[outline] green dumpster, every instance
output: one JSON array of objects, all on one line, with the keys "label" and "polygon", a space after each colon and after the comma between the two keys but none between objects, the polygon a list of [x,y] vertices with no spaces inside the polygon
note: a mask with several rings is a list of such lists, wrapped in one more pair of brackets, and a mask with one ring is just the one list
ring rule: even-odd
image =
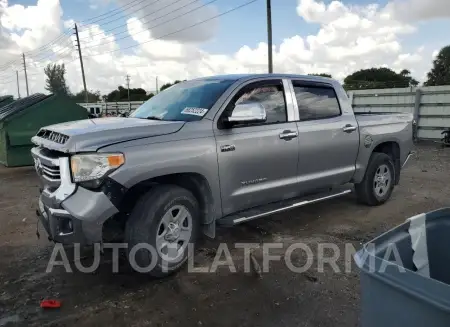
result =
[{"label": "green dumpster", "polygon": [[54,95],[36,94],[20,99],[0,108],[0,163],[8,167],[28,166],[34,164],[30,152],[32,146],[31,139],[41,127],[64,122],[88,118],[88,113],[86,109],[78,105],[66,96]]},{"label": "green dumpster", "polygon": [[14,101],[14,100],[13,96],[8,95],[6,96],[0,96],[0,108],[7,105],[12,102]]}]

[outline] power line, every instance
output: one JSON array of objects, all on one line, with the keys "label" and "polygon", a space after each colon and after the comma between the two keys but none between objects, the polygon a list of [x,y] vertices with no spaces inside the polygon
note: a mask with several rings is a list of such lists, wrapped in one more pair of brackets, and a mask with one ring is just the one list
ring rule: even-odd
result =
[{"label": "power line", "polygon": [[[73,48],[68,47],[64,49],[60,49],[60,51],[56,51],[52,53],[46,54],[45,56],[41,57],[31,57],[36,61],[45,61],[50,59],[55,60],[61,60],[69,57],[73,55],[74,53],[75,48]],[[76,46],[72,44],[73,47],[75,47]]]},{"label": "power line", "polygon": [[[25,53],[31,57],[39,55],[39,53],[46,49],[48,50],[50,46],[55,44],[64,39],[64,37],[68,37],[70,40],[70,33],[66,32],[61,33],[61,34],[51,41],[33,50],[26,52]],[[87,23],[90,21],[102,16],[106,16],[114,12],[120,11],[125,9],[135,2],[139,2],[134,5],[136,5],[143,2],[148,0],[133,0],[128,4],[97,16],[89,18],[82,22]],[[21,59],[15,59],[0,66],[0,70],[4,70],[14,64],[20,64]],[[92,21],[91,24],[96,22]],[[66,31],[70,31],[67,28]],[[161,0],[156,0],[159,1]]]},{"label": "power line", "polygon": [[[217,1],[219,0],[212,0],[187,12],[171,18],[161,23],[152,26],[136,33],[127,35],[123,37],[107,42],[85,48],[85,50],[101,46],[122,40],[147,31],[160,26],[191,13],[212,3]],[[201,22],[202,23],[207,21],[208,20]],[[160,16],[163,17],[168,15],[163,15],[165,16]],[[220,16],[215,16],[217,17],[212,17],[215,18]],[[259,0],[254,0],[257,1]]]},{"label": "power line", "polygon": [[[16,64],[17,65],[19,65],[21,61],[21,59],[17,59],[15,60],[11,60],[10,62],[3,64],[5,65],[0,66],[0,71],[2,71]],[[39,49],[46,47],[44,46],[29,52],[23,52],[28,55],[26,56],[29,58],[35,58],[39,59],[37,60],[43,60],[51,56],[47,56],[44,58],[36,58],[41,54],[38,53],[46,50],[41,50],[37,53],[34,55],[29,55],[34,52],[35,52]],[[64,51],[60,53],[58,52],[60,51],[56,51],[53,53],[60,54],[64,53]],[[55,40],[46,45],[46,46],[50,46]]]},{"label": "power line", "polygon": [[111,10],[105,13],[101,14],[97,16],[92,17],[80,22],[81,27],[82,26],[86,24],[85,23],[89,24],[93,24],[95,22],[91,22],[89,21],[94,20],[100,17],[110,14],[114,12],[120,11],[124,9],[126,9],[126,7],[135,2],[139,1],[138,4],[147,1],[145,0],[133,0],[127,4],[118,8]]},{"label": "power line", "polygon": [[24,52],[28,55],[30,55],[34,53],[35,52],[40,52],[46,49],[47,48],[48,50],[50,46],[55,44],[59,42],[60,40],[62,41],[64,37],[70,38],[70,34],[64,33],[64,32],[57,37],[57,38],[42,46],[33,50],[26,52]]},{"label": "power line", "polygon": [[[135,2],[139,2],[138,3],[134,5],[144,2],[148,0],[134,0],[129,3],[125,5],[97,16],[92,17],[85,20],[80,23],[85,23],[92,24],[98,21],[94,21],[90,22],[90,21],[102,16],[107,16],[112,13],[115,12],[121,11],[125,9],[131,4]],[[29,52],[27,52],[27,54],[46,48],[50,45],[54,44],[66,36],[71,37],[71,33],[69,29],[66,29],[66,32],[61,33],[58,37],[52,41],[40,47]],[[158,0],[155,2],[159,1],[161,0]]]},{"label": "power line", "polygon": [[[18,59],[14,60],[9,61],[11,62],[6,63],[1,66],[0,65],[0,70],[4,70],[8,68],[14,64],[20,64],[21,59]],[[20,56],[20,54],[17,54],[17,56]]]},{"label": "power line", "polygon": [[161,39],[189,29],[195,27],[212,20],[225,15],[234,11],[238,10],[260,0],[253,0],[245,3],[241,5],[228,10],[224,12],[189,26],[170,33],[164,35],[157,38],[154,38],[144,42],[138,44],[123,48],[121,48],[107,52],[103,52],[98,54],[86,56],[84,57],[93,57],[106,54],[113,53],[119,51],[126,50],[135,47]]},{"label": "power line", "polygon": [[[162,0],[157,0],[155,1],[150,3],[134,11],[129,13],[130,14],[134,13],[143,9],[160,1]],[[94,22],[90,23],[92,25],[93,23],[97,23],[101,21],[116,15],[119,14],[123,14],[123,12],[119,12],[114,14],[99,20]],[[112,20],[101,24],[103,25],[101,26],[107,25],[120,19],[121,18],[116,18]]]},{"label": "power line", "polygon": [[[184,0],[178,0],[176,1],[171,3],[161,8],[143,16],[137,19],[141,20],[141,19],[154,14],[175,4]],[[120,25],[110,29],[90,36],[85,38],[81,38],[80,40],[91,38],[98,35],[105,34],[118,28],[123,27],[129,25],[126,23],[121,25]],[[195,0],[185,5],[176,9],[170,13],[165,15],[163,15],[147,22],[147,23],[164,17],[169,15],[175,11],[182,9],[187,6],[191,4],[202,0]],[[122,33],[126,32],[127,31],[123,31],[114,35],[116,36]],[[106,39],[104,38],[103,38],[99,40]]]}]

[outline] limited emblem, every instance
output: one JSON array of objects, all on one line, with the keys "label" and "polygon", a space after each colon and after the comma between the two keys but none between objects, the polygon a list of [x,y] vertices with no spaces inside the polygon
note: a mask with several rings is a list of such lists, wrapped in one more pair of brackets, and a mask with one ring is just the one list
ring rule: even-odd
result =
[{"label": "limited emblem", "polygon": [[241,181],[241,185],[245,186],[250,185],[261,183],[267,180],[267,178],[259,178],[257,179],[245,181]]},{"label": "limited emblem", "polygon": [[228,152],[233,151],[235,150],[235,146],[233,145],[224,145],[220,147],[221,152]]},{"label": "limited emblem", "polygon": [[364,145],[367,149],[368,148],[372,145],[373,141],[372,137],[370,135],[366,135],[368,136],[365,136],[364,141]]}]

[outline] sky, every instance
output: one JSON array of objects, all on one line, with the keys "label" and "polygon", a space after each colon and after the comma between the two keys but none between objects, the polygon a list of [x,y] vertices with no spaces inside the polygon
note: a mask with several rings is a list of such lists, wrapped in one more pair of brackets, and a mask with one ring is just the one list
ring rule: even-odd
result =
[{"label": "sky", "polygon": [[[0,94],[17,94],[16,70],[19,76],[19,91],[22,96],[26,95],[25,77],[22,58],[24,52],[26,61],[30,94],[45,91],[44,67],[50,63],[64,63],[67,71],[66,76],[68,86],[73,93],[81,91],[83,87],[80,63],[73,28],[77,23],[84,64],[87,88],[105,94],[126,83],[126,75],[130,75],[130,87],[141,87],[150,92],[156,89],[156,79],[159,84],[204,76],[232,73],[267,73],[266,0],[0,0]],[[319,0],[272,0],[274,72],[302,74],[315,73],[328,73],[340,81],[356,70],[373,67],[388,67],[396,71],[408,69],[416,79],[423,82],[438,51],[450,43],[447,32],[450,28],[450,7],[447,0],[341,0],[337,1]]]}]

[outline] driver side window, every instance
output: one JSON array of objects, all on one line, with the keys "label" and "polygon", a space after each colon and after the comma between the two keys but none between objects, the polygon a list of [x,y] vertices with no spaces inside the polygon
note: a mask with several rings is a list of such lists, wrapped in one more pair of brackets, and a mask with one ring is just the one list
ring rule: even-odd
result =
[{"label": "driver side window", "polygon": [[287,122],[287,114],[286,103],[284,95],[284,91],[281,80],[277,81],[268,81],[253,83],[244,87],[236,94],[226,110],[230,116],[235,106],[239,104],[254,103],[258,103],[264,107],[267,119],[265,122],[259,124],[270,124]]}]

